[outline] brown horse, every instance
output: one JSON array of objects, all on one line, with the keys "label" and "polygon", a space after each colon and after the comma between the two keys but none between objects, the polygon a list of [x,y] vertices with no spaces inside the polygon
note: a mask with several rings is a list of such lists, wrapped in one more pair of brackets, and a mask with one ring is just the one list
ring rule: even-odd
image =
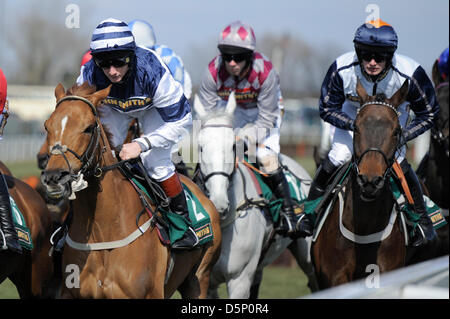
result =
[{"label": "brown horse", "polygon": [[[403,102],[408,90],[408,81],[389,99],[380,100],[368,95],[358,80],[357,91],[362,105],[356,117],[353,142],[354,152],[354,158],[344,190],[338,190],[338,195],[333,200],[330,212],[324,222],[312,247],[312,256],[319,284],[321,289],[337,285],[368,276],[372,271],[386,272],[404,266],[406,261],[406,249],[404,235],[401,228],[400,218],[396,218],[394,223],[391,213],[394,205],[394,199],[389,184],[389,178],[395,154],[400,142],[401,131],[396,108]],[[390,233],[386,230],[392,225]]]},{"label": "brown horse", "polygon": [[51,247],[49,239],[52,231],[52,223],[50,214],[44,201],[39,194],[28,185],[20,180],[13,177],[7,166],[0,162],[0,170],[4,175],[7,182],[10,195],[14,200],[23,216],[31,233],[33,248],[31,251],[24,248],[21,255],[16,254],[12,255],[9,251],[0,251],[0,283],[9,278],[15,285],[18,291],[20,298],[49,298],[54,297],[58,284],[57,279],[53,277],[53,263],[52,259],[48,254]]},{"label": "brown horse", "polygon": [[[446,211],[445,215],[448,222],[448,212],[450,204],[449,197],[450,184],[449,151],[449,82],[444,80],[440,75],[436,60],[432,69],[432,77],[435,87],[437,99],[440,107],[440,111],[435,122],[434,126],[431,130],[431,137],[428,152],[421,161],[417,170],[417,174],[424,186],[425,191],[433,202],[441,208],[441,211]],[[449,245],[449,227],[448,224],[443,227],[439,228],[437,232],[441,242],[440,255],[445,255],[449,253],[448,243]]]},{"label": "brown horse", "polygon": [[218,214],[214,206],[192,181],[184,177],[180,179],[198,197],[210,216],[214,239],[206,245],[194,250],[174,253],[166,246],[162,244],[158,236],[158,229],[152,222],[146,231],[141,231],[139,237],[127,245],[122,247],[94,250],[84,249],[68,244],[69,238],[75,242],[92,245],[124,239],[137,230],[137,223],[141,229],[150,219],[147,213],[137,220],[137,215],[145,209],[139,195],[128,180],[117,169],[101,170],[117,163],[108,141],[107,134],[101,124],[97,112],[102,107],[100,103],[108,96],[110,87],[97,92],[86,84],[79,87],[74,86],[66,92],[60,83],[55,90],[57,106],[45,124],[47,139],[51,155],[42,176],[47,192],[53,197],[66,197],[72,193],[73,177],[83,173],[88,187],[75,193],[77,198],[73,200],[73,216],[62,258],[65,285],[61,298],[169,298],[178,288],[183,298],[205,298],[208,289],[210,272],[220,253],[221,235]]}]

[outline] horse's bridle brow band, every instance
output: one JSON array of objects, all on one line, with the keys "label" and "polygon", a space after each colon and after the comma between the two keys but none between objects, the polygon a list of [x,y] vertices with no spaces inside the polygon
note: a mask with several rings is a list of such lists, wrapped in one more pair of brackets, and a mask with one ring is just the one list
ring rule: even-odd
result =
[{"label": "horse's bridle brow band", "polygon": [[91,109],[95,116],[96,118],[97,116],[97,111],[95,107],[92,103],[92,102],[85,98],[80,96],[72,95],[68,95],[70,96],[66,96],[59,100],[56,105],[55,108],[59,106],[62,102],[69,100],[79,100],[84,102],[89,105]]}]

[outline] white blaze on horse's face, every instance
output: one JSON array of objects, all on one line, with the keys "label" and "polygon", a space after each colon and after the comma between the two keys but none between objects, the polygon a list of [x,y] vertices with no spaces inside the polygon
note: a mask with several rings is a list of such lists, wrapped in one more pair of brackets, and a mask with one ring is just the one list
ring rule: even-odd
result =
[{"label": "white blaze on horse's face", "polygon": [[66,125],[67,123],[68,117],[67,115],[65,116],[64,117],[61,122],[61,139],[59,140],[62,140],[62,136],[63,136]]}]

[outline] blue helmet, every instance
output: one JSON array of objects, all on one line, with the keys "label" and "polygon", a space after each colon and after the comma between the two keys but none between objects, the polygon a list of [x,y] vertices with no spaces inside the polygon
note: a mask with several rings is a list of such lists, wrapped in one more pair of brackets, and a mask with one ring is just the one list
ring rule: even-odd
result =
[{"label": "blue helmet", "polygon": [[128,25],[135,38],[135,41],[137,45],[146,47],[152,49],[156,43],[156,39],[154,31],[152,26],[148,22],[141,20],[134,20],[128,23]]},{"label": "blue helmet", "polygon": [[366,50],[391,53],[394,53],[397,48],[398,44],[398,38],[396,33],[392,26],[388,24],[380,19],[374,20],[376,21],[371,21],[360,26],[356,31],[353,42],[356,50]]},{"label": "blue helmet", "polygon": [[132,32],[126,23],[116,19],[111,18],[104,20],[95,28],[90,45],[90,49],[93,56],[104,53],[114,53],[115,51],[122,52],[134,53],[136,45]]},{"label": "blue helmet", "polygon": [[439,58],[438,59],[438,66],[439,72],[442,78],[445,80],[448,78],[449,72],[449,65],[448,61],[449,53],[449,48],[447,47],[441,54]]}]

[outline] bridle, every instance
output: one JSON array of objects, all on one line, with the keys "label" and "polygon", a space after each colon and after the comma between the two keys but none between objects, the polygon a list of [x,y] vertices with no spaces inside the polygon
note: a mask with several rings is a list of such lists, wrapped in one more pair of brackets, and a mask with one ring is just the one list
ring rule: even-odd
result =
[{"label": "bridle", "polygon": [[[448,126],[449,118],[446,118],[442,123],[441,127],[439,128],[435,126],[434,125],[431,129],[431,138],[437,142],[439,146],[443,149],[447,157],[449,157],[449,146],[448,135],[446,138],[442,132],[442,130],[447,124]],[[435,89],[436,93],[438,93],[439,89],[449,86],[449,82],[444,82],[437,85]]]},{"label": "bridle", "polygon": [[[362,178],[359,171],[359,165],[363,157],[370,152],[376,152],[381,154],[387,167],[382,177],[382,182],[376,185],[376,193],[383,188],[385,180],[389,178],[392,173],[392,166],[396,159],[395,160],[396,151],[392,153],[394,154],[389,158],[380,148],[374,147],[368,147],[358,158],[354,153],[353,158],[353,164],[359,184],[362,185]],[[387,107],[394,111],[398,125],[400,128],[399,119],[399,113],[396,108],[392,105],[388,103],[379,101],[373,101],[371,102],[366,102],[358,109],[357,114],[365,107],[368,105],[379,105]],[[401,147],[401,141],[400,137],[401,133],[401,129],[396,132],[396,136],[398,140],[395,150],[397,150]],[[355,140],[353,137],[353,149],[355,149]]]},{"label": "bridle", "polygon": [[[98,114],[96,109],[92,102],[85,98],[79,96],[71,95],[63,98],[58,101],[55,108],[57,108],[62,102],[72,100],[78,100],[84,102],[89,106],[95,117],[95,121],[93,129],[91,133],[90,140],[88,145],[84,152],[80,155],[65,145],[58,143],[56,143],[50,147],[50,157],[53,155],[62,155],[68,166],[69,174],[65,179],[60,181],[61,184],[71,181],[75,181],[82,173],[84,176],[93,175],[98,177],[103,173],[98,163],[92,170],[92,164],[96,155],[95,151],[98,147],[101,135],[98,120]],[[81,168],[77,174],[75,174],[66,156],[66,152],[72,153],[82,164]]]},{"label": "bridle", "polygon": [[[212,177],[218,175],[227,177],[228,180],[230,180],[232,175],[233,175],[233,172],[229,173],[222,171],[216,171],[206,175],[203,175],[203,182],[205,183]],[[201,129],[206,128],[229,128],[233,129],[233,126],[228,124],[206,124],[201,126]],[[234,148],[234,153],[235,151],[235,146]],[[200,172],[201,174],[201,169]]]}]

